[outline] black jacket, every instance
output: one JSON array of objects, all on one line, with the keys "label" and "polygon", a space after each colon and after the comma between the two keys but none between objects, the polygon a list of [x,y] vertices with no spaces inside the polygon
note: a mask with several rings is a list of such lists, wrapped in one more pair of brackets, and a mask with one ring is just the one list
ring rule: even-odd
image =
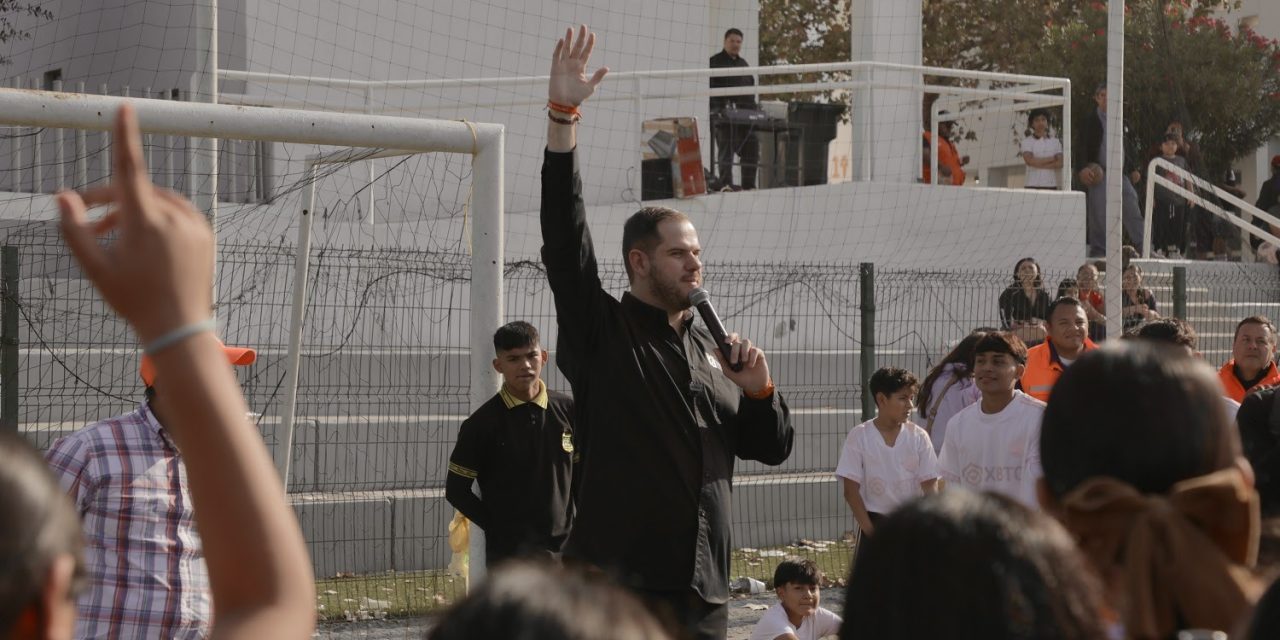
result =
[{"label": "black jacket", "polygon": [[[756,109],[756,103],[753,95],[741,95],[739,96],[719,96],[710,98],[710,109],[712,113],[719,111],[730,105],[742,109]],[[755,86],[754,76],[749,75],[735,76],[710,77],[710,88],[749,86]],[[723,50],[710,58],[710,68],[715,69],[719,68],[748,67],[752,66],[741,56],[733,57]]]},{"label": "black jacket", "polygon": [[711,604],[728,601],[732,476],[736,457],[778,465],[790,455],[794,434],[786,405],[778,392],[763,400],[750,399],[723,374],[711,354],[715,344],[709,333],[689,315],[682,337],[668,324],[666,313],[625,293],[620,301],[603,290],[586,218],[575,154],[547,152],[542,171],[541,223],[544,243],[542,255],[555,301],[559,331],[557,362],[574,390],[578,433],[584,435],[583,467],[576,520],[564,554],[600,566],[634,589],[694,592]]},{"label": "black jacket", "polygon": [[1272,412],[1280,409],[1275,406],[1277,387],[1252,391],[1246,395],[1236,416],[1243,452],[1253,468],[1255,475],[1255,485],[1260,497],[1263,513],[1270,515],[1280,512],[1280,414],[1273,419]]}]

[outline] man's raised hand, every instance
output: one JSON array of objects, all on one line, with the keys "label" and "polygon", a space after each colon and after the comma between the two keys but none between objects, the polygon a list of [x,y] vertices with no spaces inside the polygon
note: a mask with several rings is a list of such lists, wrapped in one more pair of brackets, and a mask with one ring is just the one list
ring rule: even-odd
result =
[{"label": "man's raised hand", "polygon": [[608,67],[598,68],[589,79],[586,75],[587,63],[594,47],[596,38],[594,33],[589,32],[586,25],[581,25],[575,40],[572,28],[567,29],[564,37],[558,40],[553,54],[549,86],[549,101],[571,107],[577,107],[593,94],[596,88],[608,72]]}]

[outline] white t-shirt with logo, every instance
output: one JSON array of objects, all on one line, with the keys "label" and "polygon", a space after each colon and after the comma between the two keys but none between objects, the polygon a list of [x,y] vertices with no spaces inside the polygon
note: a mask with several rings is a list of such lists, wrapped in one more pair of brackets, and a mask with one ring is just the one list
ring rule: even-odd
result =
[{"label": "white t-shirt with logo", "polygon": [[792,625],[782,604],[779,602],[768,609],[754,628],[749,640],[772,640],[786,633],[794,634],[801,640],[814,640],[837,635],[842,622],[842,617],[820,606],[814,613],[803,618],[798,630]]},{"label": "white t-shirt with logo", "polygon": [[1036,480],[1043,475],[1039,449],[1041,423],[1046,404],[1016,390],[1013,399],[1000,413],[987,414],[982,411],[980,402],[970,405],[952,417],[947,428],[947,437],[938,460],[942,477],[949,486],[961,486],[978,491],[990,490],[1014,498],[1035,509],[1039,509],[1035,486]]},{"label": "white t-shirt with logo", "polygon": [[867,511],[886,515],[903,502],[922,495],[920,484],[939,477],[937,457],[928,433],[910,421],[901,427],[893,447],[888,446],[872,420],[856,426],[849,433],[842,448],[835,474],[838,478],[845,478],[860,483],[860,493]]},{"label": "white t-shirt with logo", "polygon": [[[1063,148],[1059,139],[1050,137],[1036,138],[1033,134],[1022,139],[1020,155],[1030,151],[1035,159],[1050,159],[1063,153]],[[1027,165],[1024,185],[1030,187],[1057,187],[1059,170],[1054,169],[1034,168]]]}]

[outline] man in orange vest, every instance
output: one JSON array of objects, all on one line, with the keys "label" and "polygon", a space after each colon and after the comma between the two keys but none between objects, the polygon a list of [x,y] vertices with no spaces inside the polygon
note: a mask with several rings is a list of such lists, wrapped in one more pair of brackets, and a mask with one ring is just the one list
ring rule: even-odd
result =
[{"label": "man in orange vest", "polygon": [[1021,380],[1022,391],[1037,399],[1047,403],[1052,388],[1063,371],[1084,353],[1098,347],[1088,337],[1088,319],[1083,304],[1076,298],[1064,296],[1051,303],[1048,309],[1048,336],[1044,342],[1028,350],[1026,367]]},{"label": "man in orange vest", "polygon": [[1232,358],[1218,372],[1226,395],[1241,403],[1248,392],[1258,387],[1280,384],[1280,374],[1273,360],[1276,349],[1276,328],[1266,316],[1251,316],[1240,321],[1236,327],[1232,348]]}]

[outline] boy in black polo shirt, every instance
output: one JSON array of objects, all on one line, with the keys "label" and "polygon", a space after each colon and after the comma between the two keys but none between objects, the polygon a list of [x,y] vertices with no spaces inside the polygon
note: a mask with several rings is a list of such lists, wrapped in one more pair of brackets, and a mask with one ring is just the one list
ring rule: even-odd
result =
[{"label": "boy in black polo shirt", "polygon": [[[492,566],[512,557],[557,555],[570,529],[574,513],[572,490],[573,470],[581,455],[576,452],[572,421],[573,401],[569,396],[548,390],[539,376],[549,354],[541,349],[537,329],[527,322],[517,321],[500,327],[493,337],[496,356],[492,365],[504,378],[502,389],[462,423],[448,468],[445,499],[485,532],[487,565]],[[472,480],[479,482],[481,497],[472,492]]]}]

